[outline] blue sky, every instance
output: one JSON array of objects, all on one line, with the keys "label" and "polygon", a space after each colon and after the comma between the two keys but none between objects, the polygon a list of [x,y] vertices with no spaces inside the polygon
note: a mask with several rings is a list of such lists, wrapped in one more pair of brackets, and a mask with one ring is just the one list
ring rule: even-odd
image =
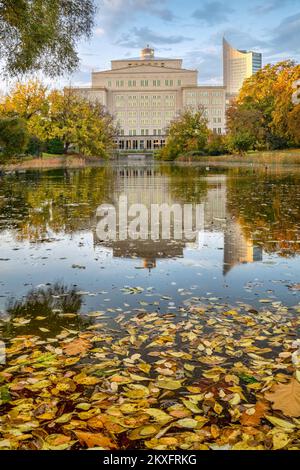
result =
[{"label": "blue sky", "polygon": [[99,7],[95,29],[91,41],[79,44],[78,48],[81,61],[80,70],[72,76],[59,81],[56,85],[62,85],[67,82],[73,85],[82,85],[90,83],[91,70],[101,70],[110,68],[110,59],[139,56],[139,50],[148,43],[154,47],[158,56],[183,58],[185,68],[199,69],[199,84],[222,84],[222,53],[221,46],[223,34],[236,48],[262,51],[264,58],[264,64],[288,58],[292,58],[300,62],[300,0],[148,0],[102,0],[96,2]]}]

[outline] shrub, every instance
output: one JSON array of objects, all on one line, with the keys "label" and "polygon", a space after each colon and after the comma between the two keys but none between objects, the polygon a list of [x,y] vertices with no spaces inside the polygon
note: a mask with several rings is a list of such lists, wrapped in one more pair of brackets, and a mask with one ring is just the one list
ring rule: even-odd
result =
[{"label": "shrub", "polygon": [[24,120],[16,117],[8,118],[10,117],[0,119],[0,145],[4,157],[13,157],[18,156],[24,153],[27,147],[29,141],[29,137],[26,124]]}]

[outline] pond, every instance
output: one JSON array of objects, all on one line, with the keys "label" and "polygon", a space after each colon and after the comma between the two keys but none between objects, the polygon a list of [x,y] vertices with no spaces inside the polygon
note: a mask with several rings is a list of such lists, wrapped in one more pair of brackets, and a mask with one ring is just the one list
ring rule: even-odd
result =
[{"label": "pond", "polygon": [[[270,374],[272,360],[279,357],[274,374],[287,370],[291,375],[290,361],[299,327],[300,296],[300,171],[294,168],[224,168],[139,162],[125,164],[109,164],[77,170],[73,169],[17,172],[1,175],[0,181],[0,332],[14,367],[19,354],[28,361],[31,349],[42,357],[50,351],[53,357],[45,362],[46,369],[55,367],[53,360],[64,352],[71,365],[91,364],[88,370],[95,382],[78,378],[77,385],[90,387],[99,382],[102,372],[106,378],[129,373],[135,377],[121,383],[142,382],[141,373],[150,375],[157,398],[156,409],[168,409],[157,391],[161,388],[172,396],[185,380],[190,394],[202,391],[200,379],[218,381],[226,370],[238,377],[227,401],[233,409],[243,400],[253,405],[256,401],[253,392],[268,368]],[[121,239],[119,217],[114,239],[103,239],[99,234],[99,208],[109,204],[119,214],[120,197],[126,198],[129,210],[139,203],[149,214],[153,205],[198,208],[201,220],[192,237],[175,235],[176,216],[170,218],[170,238],[153,239],[149,231],[143,239],[131,237]],[[147,447],[178,448],[178,430],[163,444],[157,434],[161,426],[175,417],[183,421],[177,427],[200,430],[205,423],[191,415],[200,412],[195,398],[182,410],[182,404],[170,404],[169,416],[150,414],[157,423],[148,435]],[[126,439],[119,428],[115,434],[123,436],[109,444],[96,441],[91,446],[87,437],[76,433],[80,443],[89,447],[128,448],[144,434],[138,430],[146,421],[139,416]],[[54,443],[50,439],[20,448],[57,448],[60,444],[66,449],[78,444],[70,438]],[[131,403],[137,399],[148,400],[145,383],[127,393],[131,413],[138,410]],[[214,402],[212,425],[221,427],[229,418],[221,413],[226,407]],[[242,376],[248,391],[238,399],[238,384]],[[24,380],[24,372],[13,379],[19,383],[14,390],[21,399],[19,380]],[[229,343],[229,337],[239,342],[238,352]],[[216,442],[219,431],[215,430],[210,442]],[[3,446],[19,448],[15,441]],[[260,359],[266,361],[259,370],[257,363]],[[242,363],[239,375],[233,368]],[[49,384],[38,375],[44,388]],[[208,407],[205,420],[212,419]],[[110,393],[119,389],[114,382]],[[49,411],[50,420],[58,416]],[[33,394],[38,390],[26,386]],[[165,381],[170,375],[176,380]],[[182,448],[195,448],[192,444]]]},{"label": "pond", "polygon": [[[205,303],[217,298],[229,306],[241,301],[257,308],[261,301],[282,302],[289,307],[299,302],[296,286],[300,279],[300,172],[282,172],[257,169],[211,169],[196,167],[134,163],[128,166],[109,166],[79,170],[36,171],[2,176],[0,186],[0,310],[4,314],[12,304],[26,299],[26,295],[34,289],[50,289],[57,283],[83,294],[77,306],[81,313],[97,310],[143,308],[148,311],[172,312],[194,296]],[[172,237],[168,240],[154,241],[149,237],[148,241],[127,239],[104,242],[98,240],[96,232],[98,206],[107,203],[117,205],[120,195],[127,195],[128,205],[142,203],[148,208],[153,204],[202,204],[204,209],[204,223],[194,241],[177,240]],[[142,288],[138,294],[122,291],[126,286]]]}]

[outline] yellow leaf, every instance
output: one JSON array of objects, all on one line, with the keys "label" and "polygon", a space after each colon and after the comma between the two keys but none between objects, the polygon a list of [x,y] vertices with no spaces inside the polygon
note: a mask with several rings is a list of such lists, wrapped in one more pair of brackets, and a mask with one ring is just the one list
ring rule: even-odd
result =
[{"label": "yellow leaf", "polygon": [[160,380],[157,382],[157,386],[160,388],[166,389],[169,390],[176,390],[182,387],[182,381],[176,380]]},{"label": "yellow leaf", "polygon": [[290,440],[289,436],[285,433],[281,432],[278,432],[273,435],[273,449],[276,450],[282,449],[287,446],[290,441]]},{"label": "yellow leaf", "polygon": [[217,414],[221,414],[223,410],[223,408],[220,404],[216,402],[214,406],[214,410]]},{"label": "yellow leaf", "polygon": [[198,424],[198,421],[194,419],[190,418],[183,418],[185,419],[178,420],[176,423],[177,426],[185,428],[192,429],[196,428]]},{"label": "yellow leaf", "polygon": [[288,430],[291,430],[295,428],[295,425],[288,421],[272,416],[265,415],[267,416],[265,416],[274,426],[278,426],[284,428]]},{"label": "yellow leaf", "polygon": [[161,410],[159,409],[151,408],[145,410],[145,413],[150,415],[153,418],[159,423],[163,425],[164,425],[171,421],[173,418],[168,415],[168,414]]}]

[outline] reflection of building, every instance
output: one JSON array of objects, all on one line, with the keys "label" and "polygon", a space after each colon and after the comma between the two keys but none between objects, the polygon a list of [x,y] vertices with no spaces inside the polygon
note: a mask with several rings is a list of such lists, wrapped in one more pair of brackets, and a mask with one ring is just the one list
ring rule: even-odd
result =
[{"label": "reflection of building", "polygon": [[188,106],[194,108],[203,105],[207,116],[209,127],[216,133],[225,133],[225,90],[223,86],[198,86],[198,70],[190,70],[183,68],[183,60],[156,57],[153,49],[148,47],[141,51],[141,57],[121,60],[113,60],[110,70],[92,73],[92,87],[82,88],[74,88],[75,92],[93,101],[97,100],[105,106],[111,114],[115,116],[120,126],[120,133],[118,141],[119,149],[148,150],[159,148],[165,144],[166,128],[179,112]]},{"label": "reflection of building", "polygon": [[262,261],[262,248],[258,246],[254,246],[253,241],[246,238],[239,223],[237,221],[233,221],[229,219],[227,223],[226,228],[224,235],[224,273],[225,275],[236,265],[241,264],[254,263],[252,262]]},{"label": "reflection of building", "polygon": [[226,90],[226,92],[229,96],[238,94],[242,86],[245,79],[250,77],[262,68],[262,54],[254,52],[234,49],[224,38],[223,41],[223,57],[224,79],[224,83]]},{"label": "reflection of building", "polygon": [[[204,224],[201,230],[202,234],[206,232],[211,232],[224,234],[224,274],[228,273],[235,265],[243,263],[251,263],[262,259],[262,249],[255,247],[245,236],[241,227],[237,221],[232,221],[231,216],[227,210],[227,179],[225,175],[202,176],[206,183],[207,189],[197,204],[202,204],[204,209]],[[172,184],[177,177],[172,175],[167,175],[156,167],[145,163],[117,168],[115,174],[115,191],[112,203],[118,210],[119,196],[126,195],[128,200],[128,208],[132,204],[144,204],[150,214],[152,204],[167,204],[171,206],[175,204],[183,204],[189,201],[181,200],[174,194]],[[148,269],[155,268],[159,259],[178,258],[184,257],[184,248],[200,249],[197,235],[192,242],[183,236],[180,240],[175,239],[171,229],[171,236],[169,240],[160,239],[156,241],[152,240],[150,234],[147,240],[136,240],[130,239],[120,240],[117,232],[117,240],[102,243],[106,247],[111,248],[113,256],[120,258],[129,258],[141,260],[141,267]],[[95,233],[95,244],[101,243]],[[119,214],[117,209],[117,219]]]}]

